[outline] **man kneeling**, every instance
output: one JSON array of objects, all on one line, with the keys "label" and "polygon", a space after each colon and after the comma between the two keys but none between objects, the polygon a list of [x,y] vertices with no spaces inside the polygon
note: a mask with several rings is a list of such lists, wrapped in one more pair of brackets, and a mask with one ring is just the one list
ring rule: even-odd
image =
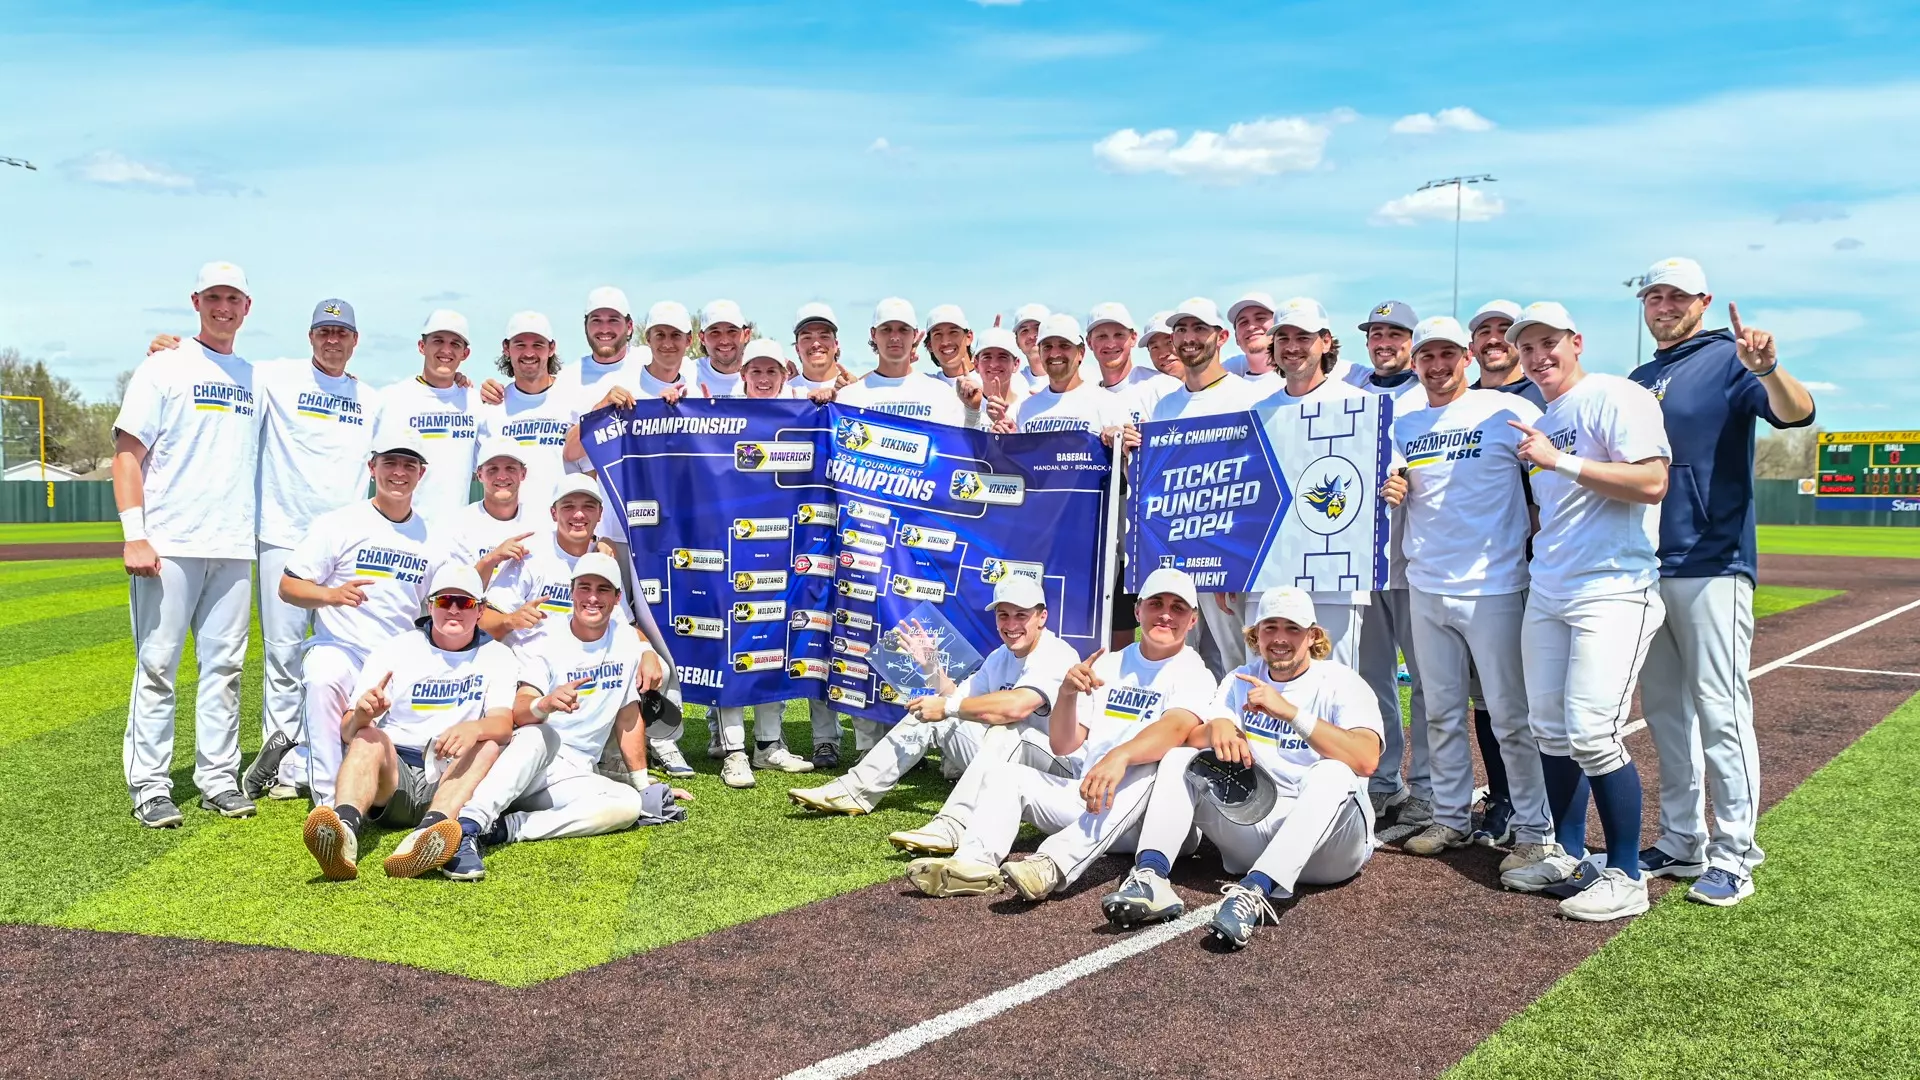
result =
[{"label": "man kneeling", "polygon": [[[1142,640],[1110,656],[1101,651],[1068,671],[1048,723],[1051,752],[1098,763],[1081,779],[1063,777],[1018,761],[993,764],[985,771],[978,800],[953,857],[914,860],[907,876],[922,892],[935,897],[999,892],[1003,877],[1026,900],[1038,900],[1069,885],[1112,846],[1130,850],[1161,755],[1183,742],[1213,701],[1218,686],[1197,652],[1186,646],[1186,637],[1198,621],[1195,584],[1186,572],[1163,567],[1146,579],[1133,610]],[[1018,861],[1005,861],[1023,819],[1048,835],[1035,855]]]},{"label": "man kneeling", "polygon": [[[1329,659],[1331,644],[1316,624],[1313,602],[1303,590],[1287,586],[1264,592],[1246,638],[1258,657],[1229,675],[1206,714],[1208,722],[1191,730],[1185,747],[1170,750],[1161,758],[1139,838],[1135,868],[1119,889],[1101,900],[1108,920],[1123,928],[1178,917],[1185,909],[1168,882],[1172,859],[1195,827],[1218,848],[1227,872],[1246,876],[1224,888],[1226,898],[1208,929],[1216,939],[1235,949],[1244,947],[1263,918],[1274,914],[1270,899],[1290,899],[1297,884],[1332,884],[1355,876],[1372,853],[1373,814],[1363,781],[1376,767],[1383,743],[1381,715],[1371,690],[1355,671]],[[1226,767],[1251,767],[1241,781],[1253,781],[1253,790],[1270,785],[1271,807],[1257,817],[1231,811],[1186,780],[1190,764],[1205,749]]]},{"label": "man kneeling", "polygon": [[333,805],[316,806],[305,821],[304,840],[328,880],[356,879],[360,829],[369,821],[398,826],[416,826],[382,864],[388,876],[410,878],[438,869],[456,880],[478,879],[479,858],[452,817],[462,809],[510,736],[518,666],[510,649],[478,631],[482,585],[474,568],[450,562],[435,569],[429,589],[429,613],[418,628],[392,636],[369,655],[355,689],[355,705],[342,719],[341,737],[347,746],[337,777]]}]

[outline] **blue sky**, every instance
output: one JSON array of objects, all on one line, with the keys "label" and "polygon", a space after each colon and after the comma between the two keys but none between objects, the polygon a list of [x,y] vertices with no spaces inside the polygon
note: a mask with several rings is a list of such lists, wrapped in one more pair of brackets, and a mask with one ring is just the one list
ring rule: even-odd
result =
[{"label": "blue sky", "polygon": [[1583,324],[1590,367],[1622,372],[1633,364],[1637,307],[1621,281],[1668,254],[1701,259],[1719,300],[1736,299],[1747,322],[1778,331],[1790,367],[1817,387],[1826,428],[1920,426],[1920,391],[1907,373],[1920,342],[1919,15],[1858,4],[1606,5],[1567,13],[1508,5],[1299,4],[1249,11],[1244,5],[921,1],[911,3],[699,6],[338,4],[296,13],[220,3],[0,5],[0,154],[33,159],[40,172],[0,169],[0,342],[50,360],[91,394],[105,395],[155,329],[191,329],[186,296],[199,263],[225,257],[247,267],[257,300],[240,347],[251,358],[305,354],[304,323],[316,299],[341,294],[361,313],[361,375],[383,383],[415,370],[414,331],[432,306],[463,310],[486,342],[522,307],[550,313],[571,354],[586,290],[613,282],[635,300],[732,298],[769,325],[818,298],[856,322],[879,296],[962,304],[978,323],[1030,299],[1073,312],[1117,298],[1141,317],[1197,292],[1227,302],[1247,289],[1318,296],[1345,326],[1387,296],[1444,314],[1451,295],[1452,209],[1409,198],[1425,179],[1478,171],[1498,176],[1463,228],[1462,309],[1494,297],[1563,300]]}]

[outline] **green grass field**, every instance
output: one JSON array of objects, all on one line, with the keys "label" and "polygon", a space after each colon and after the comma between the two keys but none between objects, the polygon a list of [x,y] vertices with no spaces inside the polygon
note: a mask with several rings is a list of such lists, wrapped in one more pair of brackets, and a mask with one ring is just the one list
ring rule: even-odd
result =
[{"label": "green grass field", "polygon": [[38,523],[34,524],[0,523],[0,544],[105,542],[118,541],[122,537],[119,522],[73,522],[69,523]]},{"label": "green grass field", "polygon": [[1920,558],[1920,528],[1905,527],[1783,526],[1758,526],[1759,549],[1764,554]]}]

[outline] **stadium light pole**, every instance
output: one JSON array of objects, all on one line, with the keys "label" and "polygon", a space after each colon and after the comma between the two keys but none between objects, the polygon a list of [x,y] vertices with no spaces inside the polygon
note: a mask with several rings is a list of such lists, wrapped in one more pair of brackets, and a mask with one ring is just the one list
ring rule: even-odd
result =
[{"label": "stadium light pole", "polygon": [[[1640,366],[1642,355],[1643,341],[1642,332],[1645,328],[1644,320],[1640,312],[1636,311],[1635,319],[1636,327],[1634,334],[1636,342],[1636,360],[1635,367]],[[1648,275],[1644,273],[1627,279],[1622,282],[1623,286],[1636,290],[1636,298],[1639,290],[1645,288],[1649,280]]]},{"label": "stadium light pole", "polygon": [[1487,174],[1474,174],[1431,180],[1420,186],[1417,190],[1422,191],[1454,185],[1456,192],[1456,202],[1453,269],[1453,293],[1452,314],[1457,320],[1458,312],[1458,300],[1460,245],[1464,187],[1469,184],[1495,183],[1497,179]]}]

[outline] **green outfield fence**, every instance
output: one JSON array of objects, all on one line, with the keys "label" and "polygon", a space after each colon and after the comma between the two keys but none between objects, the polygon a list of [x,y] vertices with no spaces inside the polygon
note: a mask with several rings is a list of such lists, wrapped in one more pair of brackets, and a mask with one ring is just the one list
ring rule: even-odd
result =
[{"label": "green outfield fence", "polygon": [[[36,481],[0,481],[0,522],[9,523],[117,521],[110,481],[77,481],[53,483],[55,506],[46,507],[46,485]],[[1795,480],[1760,480],[1756,482],[1756,509],[1759,523],[1775,525],[1867,525],[1920,526],[1920,512],[1871,511],[1853,512],[1815,511],[1813,497],[1799,495]]]}]

